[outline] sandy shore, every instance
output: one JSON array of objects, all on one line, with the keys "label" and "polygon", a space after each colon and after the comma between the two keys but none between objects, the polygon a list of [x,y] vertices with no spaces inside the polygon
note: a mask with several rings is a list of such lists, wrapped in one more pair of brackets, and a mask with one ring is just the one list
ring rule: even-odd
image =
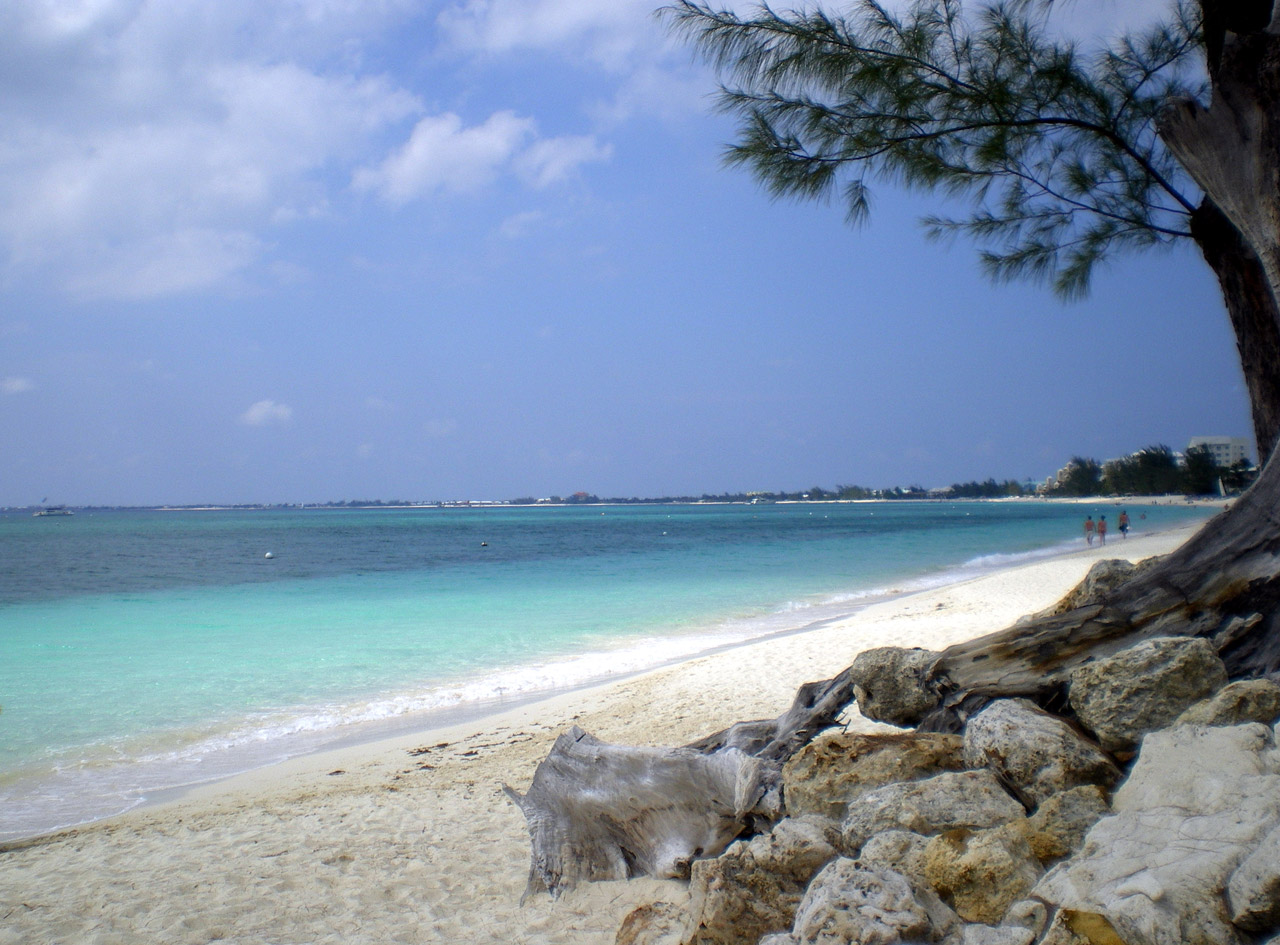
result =
[{"label": "sandy shore", "polygon": [[[504,781],[524,791],[557,734],[575,723],[608,742],[655,745],[684,743],[743,719],[775,717],[789,705],[799,684],[836,675],[863,649],[883,645],[941,647],[1005,627],[1019,616],[1049,606],[1079,581],[1097,558],[1164,554],[1194,532],[1195,526],[1151,536],[1140,536],[871,606],[847,620],[709,655],[627,680],[556,697],[467,724],[305,758],[201,789],[178,800],[0,851],[0,945],[23,943],[326,943],[547,943],[551,945],[611,945],[620,919],[638,904],[657,898],[680,902],[687,896],[680,882],[651,880],[590,884],[552,902],[545,894],[520,905],[528,868],[528,837],[521,814],[500,791]],[[849,726],[873,727],[854,713]]]}]

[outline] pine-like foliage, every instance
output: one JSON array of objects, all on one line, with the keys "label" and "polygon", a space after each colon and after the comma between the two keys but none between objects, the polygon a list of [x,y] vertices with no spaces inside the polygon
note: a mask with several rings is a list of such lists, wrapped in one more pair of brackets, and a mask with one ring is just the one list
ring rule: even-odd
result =
[{"label": "pine-like foliage", "polygon": [[727,162],[748,167],[775,196],[827,199],[840,193],[852,222],[863,220],[869,209],[868,181],[875,177],[973,199],[974,210],[966,219],[927,218],[930,235],[968,234],[980,243],[984,267],[998,279],[1029,277],[1047,281],[1066,297],[1086,292],[1093,265],[1113,250],[1157,245],[1184,236],[1197,193],[1157,137],[1155,119],[1172,97],[1204,96],[1200,38],[1195,9],[1180,0],[1161,24],[1087,56],[1074,43],[1049,37],[1043,10],[1030,3],[1001,3],[963,11],[959,0],[919,0],[901,16],[870,0],[857,0],[843,16],[820,11],[779,14],[764,5],[747,18],[690,0],[678,0],[660,13],[712,63],[721,76],[720,107],[740,120],[738,140],[728,148]]}]

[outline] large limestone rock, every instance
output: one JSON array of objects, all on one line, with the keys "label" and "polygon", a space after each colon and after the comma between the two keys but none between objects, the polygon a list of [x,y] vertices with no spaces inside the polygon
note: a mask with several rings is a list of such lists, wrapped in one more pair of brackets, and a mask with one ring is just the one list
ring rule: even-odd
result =
[{"label": "large limestone rock", "polygon": [[960,736],[911,732],[873,735],[840,732],[819,736],[789,759],[783,769],[783,791],[786,810],[791,816],[812,813],[843,820],[850,804],[869,791],[891,783],[920,779],[964,768]]},{"label": "large limestone rock", "polygon": [[934,937],[927,911],[916,901],[911,885],[903,876],[890,870],[866,868],[847,858],[840,858],[825,867],[812,882],[797,911],[792,936],[801,945],[886,945],[929,941]]},{"label": "large limestone rock", "polygon": [[1144,734],[1170,725],[1190,706],[1220,690],[1228,682],[1225,667],[1207,640],[1197,637],[1159,637],[1146,640],[1106,658],[1080,666],[1070,676],[1069,701],[1081,722],[1095,733],[1104,749],[1114,752],[1128,752],[1135,748]]},{"label": "large limestone rock", "polygon": [[983,924],[971,924],[965,926],[958,939],[952,939],[947,941],[956,941],[958,945],[1032,945],[1036,936],[1027,929],[1014,926],[994,926]]},{"label": "large limestone rock", "polygon": [[1254,722],[1271,725],[1280,719],[1280,685],[1266,679],[1249,679],[1229,683],[1210,698],[1190,707],[1178,717],[1175,724],[1232,725]]},{"label": "large limestone rock", "polygon": [[1082,785],[1054,795],[1042,803],[1025,823],[1027,839],[1040,862],[1047,865],[1073,854],[1081,847],[1088,832],[1097,821],[1110,812],[1105,792],[1097,785]]},{"label": "large limestone rock", "polygon": [[965,921],[985,924],[997,924],[1012,904],[1026,896],[1044,873],[1022,830],[1014,823],[1001,827],[978,831],[960,829],[947,831],[930,840],[925,853],[925,876],[933,887]]},{"label": "large limestone rock", "polygon": [[693,863],[690,890],[688,945],[732,945],[756,942],[762,935],[790,930],[796,909],[809,882],[822,867],[837,856],[838,829],[833,821],[816,818],[787,818],[778,823],[771,833],[736,843],[718,858]]},{"label": "large limestone rock", "polygon": [[931,835],[958,828],[981,829],[1023,819],[1025,811],[1021,804],[1007,794],[990,771],[984,769],[977,771],[951,772],[918,781],[888,785],[867,793],[850,810],[842,826],[845,849],[851,852],[860,850],[865,842],[877,833],[888,830],[905,830],[924,835]]},{"label": "large limestone rock", "polygon": [[1263,932],[1280,928],[1280,826],[1273,829],[1234,872],[1229,881],[1227,889],[1232,921],[1240,927],[1253,932]]},{"label": "large limestone rock", "polygon": [[993,702],[969,721],[964,736],[964,762],[970,768],[989,767],[1017,789],[1022,798],[1036,806],[1057,792],[1084,784],[1112,785],[1119,780],[1120,771],[1103,751],[1061,719],[1046,712],[1025,699],[1006,699]]},{"label": "large limestone rock", "polygon": [[964,924],[954,910],[941,899],[926,876],[926,855],[931,839],[903,830],[892,830],[876,834],[864,844],[857,858],[858,864],[866,869],[891,871],[902,875],[911,885],[918,903],[924,908],[936,935],[950,934],[960,929]]},{"label": "large limestone rock", "polygon": [[938,654],[932,651],[915,648],[881,647],[865,651],[857,656],[850,669],[855,695],[859,709],[866,718],[903,726],[916,724],[926,713],[937,705],[938,697],[924,686],[925,675]]},{"label": "large limestone rock", "polygon": [[1101,928],[1094,916],[1115,930],[1121,942],[1149,945],[1242,945],[1246,940],[1233,925],[1222,894],[1230,878],[1280,824],[1280,770],[1272,730],[1257,723],[1232,727],[1179,726],[1147,735],[1131,775],[1113,797],[1113,814],[1100,820],[1090,831],[1080,853],[1050,870],[1031,894]]}]

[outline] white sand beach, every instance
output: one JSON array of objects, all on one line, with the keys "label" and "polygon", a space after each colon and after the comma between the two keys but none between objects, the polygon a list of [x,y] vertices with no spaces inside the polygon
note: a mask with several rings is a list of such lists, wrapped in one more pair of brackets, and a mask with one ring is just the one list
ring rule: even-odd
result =
[{"label": "white sand beach", "polygon": [[[543,894],[520,903],[528,868],[529,838],[521,814],[500,790],[504,781],[523,791],[557,735],[575,723],[607,742],[656,745],[685,743],[740,720],[773,717],[784,711],[803,682],[834,676],[867,647],[896,645],[938,648],[1008,626],[1020,616],[1051,605],[1081,579],[1094,561],[1107,557],[1140,558],[1169,551],[1194,532],[1195,526],[1090,548],[972,580],[875,604],[842,621],[721,651],[633,678],[561,695],[450,729],[440,729],[303,758],[200,789],[170,802],[0,851],[0,945],[39,943],[331,943],[547,943],[551,945],[610,945],[621,919],[636,905],[656,898],[679,902],[687,896],[680,882],[651,880],[590,884],[553,901]],[[854,713],[849,726],[872,726]]]}]

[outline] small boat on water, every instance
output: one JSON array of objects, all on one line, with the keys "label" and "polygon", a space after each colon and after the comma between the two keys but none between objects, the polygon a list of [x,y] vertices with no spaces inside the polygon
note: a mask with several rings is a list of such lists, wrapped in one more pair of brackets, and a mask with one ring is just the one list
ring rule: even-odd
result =
[{"label": "small boat on water", "polygon": [[74,514],[73,511],[63,506],[49,506],[33,513],[33,517],[60,516],[70,516]]}]

